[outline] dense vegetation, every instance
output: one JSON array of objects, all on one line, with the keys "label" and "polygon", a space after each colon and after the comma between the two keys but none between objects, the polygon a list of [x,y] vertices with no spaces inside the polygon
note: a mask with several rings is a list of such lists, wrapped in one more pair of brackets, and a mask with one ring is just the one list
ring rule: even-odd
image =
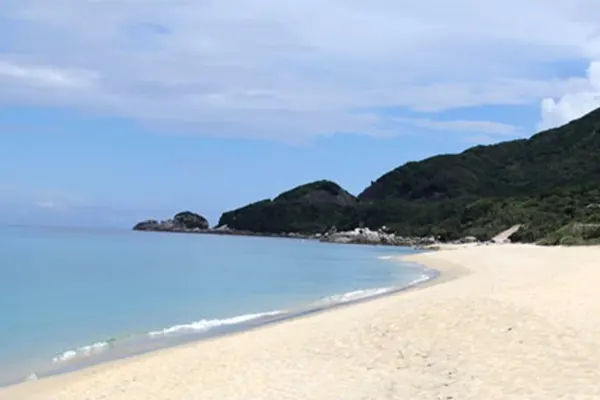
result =
[{"label": "dense vegetation", "polygon": [[286,233],[291,232],[306,233],[323,232],[345,220],[346,216],[351,214],[357,203],[356,198],[333,182],[322,180],[300,186],[281,194],[273,200],[263,200],[223,214],[219,221],[219,225],[225,225],[238,230],[271,233]]},{"label": "dense vegetation", "polygon": [[[517,140],[489,146],[476,146],[456,155],[440,155],[418,162],[410,162],[387,173],[375,181],[355,199],[336,184],[326,181],[304,185],[283,194],[274,200],[266,200],[224,214],[220,220],[233,228],[264,232],[321,232],[335,225],[339,230],[363,225],[376,229],[384,225],[401,235],[414,236],[436,235],[448,240],[470,235],[485,239],[515,224],[523,224],[524,228],[512,238],[529,242],[545,238],[547,244],[557,244],[555,238],[570,232],[569,224],[600,224],[600,110],[596,110],[581,118],[561,127],[539,133],[528,139]],[[597,230],[578,229],[571,242],[592,241]],[[332,198],[338,198],[341,192],[347,201],[317,201],[325,190],[320,184],[333,190]]]}]

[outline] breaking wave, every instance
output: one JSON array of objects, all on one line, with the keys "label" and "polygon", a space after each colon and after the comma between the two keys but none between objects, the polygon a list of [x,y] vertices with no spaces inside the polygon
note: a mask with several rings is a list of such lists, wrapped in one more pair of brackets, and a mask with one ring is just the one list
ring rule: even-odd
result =
[{"label": "breaking wave", "polygon": [[102,353],[108,349],[113,341],[114,340],[108,340],[94,343],[90,345],[83,346],[75,349],[71,349],[64,352],[54,357],[52,360],[53,363],[57,363],[69,361],[78,358],[87,357],[98,354]]},{"label": "breaking wave", "polygon": [[402,286],[394,286],[369,289],[357,290],[325,297],[319,300],[316,304],[327,305],[331,305],[347,303],[362,300],[409,288],[418,284],[432,279],[432,275],[423,274],[416,279]]},{"label": "breaking wave", "polygon": [[217,319],[201,320],[187,324],[175,325],[162,330],[148,332],[148,336],[152,337],[172,335],[191,333],[205,332],[213,328],[228,325],[234,325],[262,318],[280,315],[284,313],[284,311],[274,311],[270,312],[243,315],[235,317],[223,319]]},{"label": "breaking wave", "polygon": [[[283,311],[271,311],[271,312],[248,314],[222,319],[204,319],[190,323],[171,326],[164,329],[149,332],[139,335],[134,335],[120,340],[122,341],[130,341],[159,338],[180,336],[188,334],[207,332],[214,328],[241,324],[247,322],[263,318],[272,317],[285,313]],[[112,338],[108,340],[96,342],[92,344],[83,346],[73,349],[66,350],[52,359],[53,364],[62,363],[99,355],[114,347],[120,345],[117,339]]]},{"label": "breaking wave", "polygon": [[271,311],[267,312],[247,314],[221,319],[203,319],[193,322],[175,325],[162,329],[147,332],[118,339],[113,338],[72,349],[67,350],[53,357],[52,363],[58,366],[80,361],[97,356],[106,357],[105,353],[116,347],[125,348],[130,344],[146,343],[149,347],[153,347],[152,343],[158,342],[162,339],[194,337],[194,334],[210,334],[213,329],[219,329],[216,334],[232,329],[242,330],[246,328],[245,324],[253,322],[253,326],[298,315],[308,311],[314,311],[337,305],[349,303],[383,295],[409,288],[433,278],[431,274],[423,274],[407,284],[402,285],[350,291],[325,297],[302,308],[296,309]]}]

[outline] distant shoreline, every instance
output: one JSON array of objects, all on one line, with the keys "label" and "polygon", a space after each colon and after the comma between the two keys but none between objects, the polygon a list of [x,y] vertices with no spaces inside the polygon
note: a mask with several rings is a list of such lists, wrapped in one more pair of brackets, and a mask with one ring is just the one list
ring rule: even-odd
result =
[{"label": "distant shoreline", "polygon": [[[150,229],[132,229],[136,232],[161,233],[168,234],[172,233],[177,234],[187,234],[248,237],[267,238],[293,239],[310,240],[326,243],[339,244],[371,245],[393,247],[400,247],[427,250],[436,250],[438,245],[443,243],[433,241],[431,237],[398,237],[397,242],[382,240],[380,236],[373,239],[359,236],[355,236],[354,240],[337,240],[336,236],[330,237],[326,235],[317,234],[287,233],[272,233],[220,229],[216,228],[210,228],[208,229],[182,229],[172,230]],[[340,236],[351,232],[340,232],[335,234]],[[367,229],[365,230],[369,232],[374,232]]]},{"label": "distant shoreline", "polygon": [[222,230],[210,228],[211,229],[195,230],[190,229],[188,230],[165,230],[133,229],[133,231],[138,232],[173,234],[191,234],[229,236],[265,237],[272,238],[308,239],[315,240],[317,239],[312,235],[308,235],[296,233],[288,233],[290,234],[282,233],[267,233],[247,231],[229,230]]}]

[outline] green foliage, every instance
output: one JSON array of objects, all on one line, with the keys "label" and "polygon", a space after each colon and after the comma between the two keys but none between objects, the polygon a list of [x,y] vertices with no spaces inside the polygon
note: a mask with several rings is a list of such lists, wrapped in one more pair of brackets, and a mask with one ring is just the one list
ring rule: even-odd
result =
[{"label": "green foliage", "polygon": [[474,235],[482,241],[515,224],[522,224],[523,228],[513,236],[513,240],[528,242],[542,241],[547,244],[577,244],[600,241],[600,228],[575,232],[560,229],[572,223],[589,224],[600,224],[600,109],[585,116],[562,127],[539,133],[529,139],[517,140],[489,146],[477,146],[455,155],[441,155],[418,162],[410,162],[389,172],[373,182],[356,199],[333,182],[319,181],[298,187],[282,194],[272,201],[266,200],[223,214],[220,224],[226,224],[233,228],[261,232],[324,232],[334,225],[339,229],[347,229],[362,225],[375,229],[384,225],[399,234],[409,236],[436,236],[448,240]]},{"label": "green foliage", "polygon": [[585,224],[581,223],[570,223],[549,234],[537,243],[544,245],[577,245],[600,244],[600,224],[596,223],[589,223]]},{"label": "green foliage", "polygon": [[223,214],[219,221],[219,225],[226,225],[235,229],[257,232],[274,233],[286,233],[290,232],[307,233],[325,232],[333,226],[350,227],[354,220],[353,216],[356,206],[356,199],[338,185],[329,181],[319,181],[303,185],[281,194],[273,200],[264,200]]},{"label": "green foliage", "polygon": [[322,180],[299,186],[291,190],[284,192],[274,199],[274,202],[286,201],[291,202],[320,202],[329,203],[333,202],[341,204],[354,204],[356,201],[355,197],[350,194],[334,182],[323,180]]}]

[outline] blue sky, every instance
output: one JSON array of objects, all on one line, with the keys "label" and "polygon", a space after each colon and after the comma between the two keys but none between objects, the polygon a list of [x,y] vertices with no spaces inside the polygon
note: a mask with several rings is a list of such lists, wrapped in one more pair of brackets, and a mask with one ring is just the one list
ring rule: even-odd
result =
[{"label": "blue sky", "polygon": [[298,1],[113,0],[95,1],[66,0],[0,0],[0,222],[72,225],[129,226],[141,218],[165,218],[184,208],[204,214],[215,224],[222,211],[272,196],[297,184],[324,178],[332,179],[356,194],[381,174],[405,162],[440,153],[457,152],[471,146],[529,136],[539,129],[558,126],[600,105],[600,44],[596,19],[600,3],[584,0],[487,3],[468,0],[379,1],[332,0],[324,4],[315,0]]}]

